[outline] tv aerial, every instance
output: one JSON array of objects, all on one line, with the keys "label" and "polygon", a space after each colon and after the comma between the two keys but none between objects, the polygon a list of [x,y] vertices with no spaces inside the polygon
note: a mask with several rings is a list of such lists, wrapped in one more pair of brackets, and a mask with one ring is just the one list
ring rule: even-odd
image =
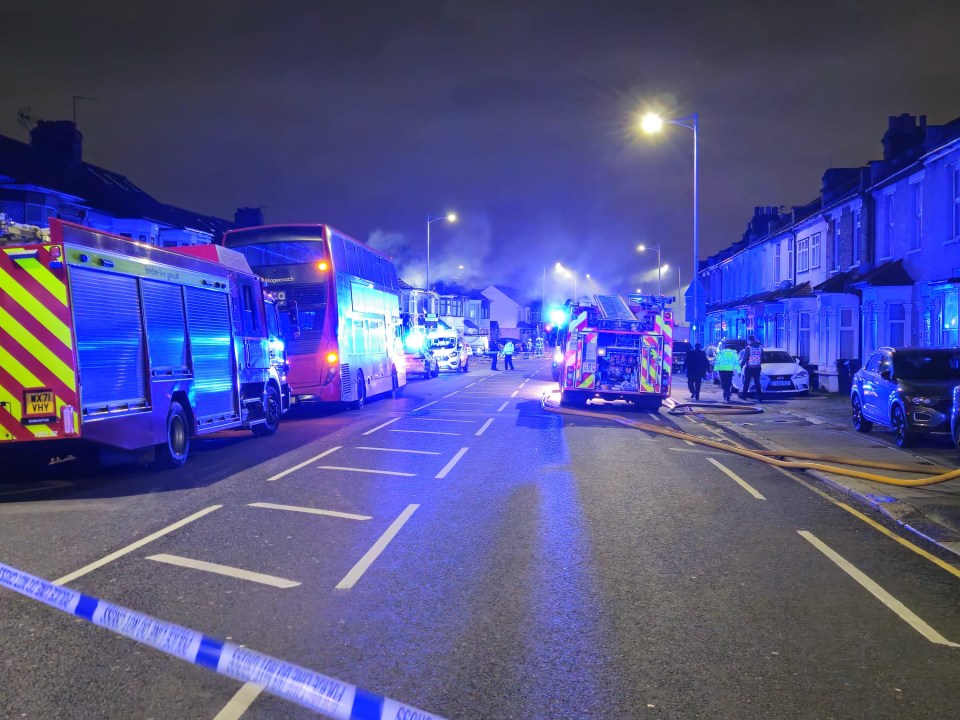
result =
[{"label": "tv aerial", "polygon": [[17,116],[19,125],[23,128],[29,130],[33,128],[42,118],[35,117],[30,114],[33,109],[29,106],[24,106],[19,109]]}]

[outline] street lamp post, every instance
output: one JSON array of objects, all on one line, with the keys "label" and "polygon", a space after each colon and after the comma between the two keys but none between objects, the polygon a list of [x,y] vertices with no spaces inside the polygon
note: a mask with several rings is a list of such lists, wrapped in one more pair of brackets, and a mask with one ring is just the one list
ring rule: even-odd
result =
[{"label": "street lamp post", "polygon": [[657,253],[658,281],[658,295],[662,295],[661,278],[662,271],[661,266],[661,248],[660,244],[653,246],[648,246],[641,244],[636,247],[639,252],[643,252],[649,249],[655,249]]},{"label": "street lamp post", "polygon": [[699,247],[699,223],[698,186],[699,182],[698,161],[698,113],[671,120],[665,120],[657,114],[652,112],[644,115],[641,121],[641,127],[644,132],[649,134],[658,132],[662,130],[664,123],[680,126],[691,130],[693,134],[693,252],[693,287],[692,298],[694,303],[693,322],[693,339],[697,339],[698,333],[702,332],[699,315],[698,269]]},{"label": "street lamp post", "polygon": [[448,222],[453,223],[457,221],[457,215],[451,212],[444,216],[437,216],[427,215],[427,245],[426,268],[426,278],[425,289],[429,294],[430,288],[430,227],[432,223],[441,220],[445,220]]}]

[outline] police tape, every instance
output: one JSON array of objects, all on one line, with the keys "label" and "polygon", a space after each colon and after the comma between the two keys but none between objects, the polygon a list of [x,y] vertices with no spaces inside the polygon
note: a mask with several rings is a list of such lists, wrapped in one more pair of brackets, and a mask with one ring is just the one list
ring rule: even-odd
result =
[{"label": "police tape", "polygon": [[243,682],[250,682],[263,686],[268,692],[330,717],[347,720],[445,720],[440,717],[313,671],[234,644],[207,636],[193,630],[140,613],[52,583],[0,562],[0,585],[16,592],[173,656]]}]

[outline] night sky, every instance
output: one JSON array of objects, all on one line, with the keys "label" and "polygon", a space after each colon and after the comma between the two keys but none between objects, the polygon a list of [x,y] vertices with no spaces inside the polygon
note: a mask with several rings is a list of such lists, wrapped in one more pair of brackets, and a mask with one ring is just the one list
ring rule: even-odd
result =
[{"label": "night sky", "polygon": [[652,105],[677,117],[696,111],[700,116],[701,258],[739,239],[755,205],[800,205],[816,198],[825,167],[859,165],[879,157],[888,115],[910,112],[939,125],[960,115],[960,2],[834,0],[830,2],[611,2],[450,0],[393,2],[255,1],[6,3],[0,13],[0,133],[27,141],[16,112],[25,105],[44,120],[70,119],[73,94],[100,99],[78,105],[85,160],[122,173],[162,201],[231,219],[237,206],[262,206],[268,222],[324,222],[393,252],[409,280],[422,281],[426,215],[457,211],[461,223],[432,225],[432,277],[455,273],[468,281],[509,283],[538,298],[545,265],[550,296],[561,291],[552,269],[556,260],[595,279],[606,289],[651,289],[655,255],[635,252],[637,242],[662,243],[665,263],[681,263],[684,286],[692,269],[692,133],[673,126],[656,142],[633,131],[638,112]]}]

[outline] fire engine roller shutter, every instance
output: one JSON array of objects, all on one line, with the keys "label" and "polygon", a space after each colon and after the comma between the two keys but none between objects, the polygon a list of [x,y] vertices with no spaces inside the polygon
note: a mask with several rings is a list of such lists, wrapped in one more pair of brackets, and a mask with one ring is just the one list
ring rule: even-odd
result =
[{"label": "fire engine roller shutter", "polygon": [[136,278],[72,266],[70,270],[80,382],[80,401],[84,415],[89,416],[110,411],[121,411],[146,405],[146,367],[140,299]]},{"label": "fire engine roller shutter", "polygon": [[141,287],[146,323],[151,372],[154,377],[181,376],[189,372],[186,353],[185,319],[181,286],[143,279]]},{"label": "fire engine roller shutter", "polygon": [[235,395],[231,335],[231,321],[228,304],[229,298],[227,294],[186,286],[185,291],[188,329],[196,394],[196,411],[199,422],[214,421],[222,417],[232,417],[236,415]]}]

